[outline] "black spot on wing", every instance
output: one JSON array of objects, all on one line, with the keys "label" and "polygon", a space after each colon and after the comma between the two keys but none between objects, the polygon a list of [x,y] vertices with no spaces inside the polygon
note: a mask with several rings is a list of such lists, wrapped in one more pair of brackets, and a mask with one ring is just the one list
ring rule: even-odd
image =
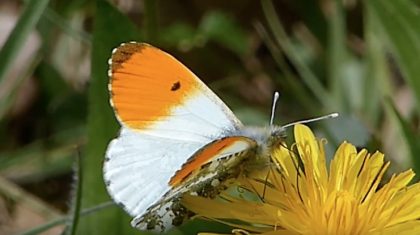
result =
[{"label": "black spot on wing", "polygon": [[171,88],[171,91],[176,91],[180,89],[181,87],[181,83],[178,81],[174,83]]}]

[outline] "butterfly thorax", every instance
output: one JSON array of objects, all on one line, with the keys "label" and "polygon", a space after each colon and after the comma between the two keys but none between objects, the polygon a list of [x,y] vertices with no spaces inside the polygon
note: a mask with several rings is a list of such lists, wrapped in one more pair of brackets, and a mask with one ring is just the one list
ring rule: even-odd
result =
[{"label": "butterfly thorax", "polygon": [[285,139],[286,133],[285,135],[285,130],[282,126],[278,126],[272,125],[274,126],[262,127],[246,126],[240,129],[233,132],[232,135],[237,135],[246,137],[251,139],[256,142],[256,151],[255,149],[256,154],[260,156],[267,157],[271,154],[273,148],[277,147]]}]

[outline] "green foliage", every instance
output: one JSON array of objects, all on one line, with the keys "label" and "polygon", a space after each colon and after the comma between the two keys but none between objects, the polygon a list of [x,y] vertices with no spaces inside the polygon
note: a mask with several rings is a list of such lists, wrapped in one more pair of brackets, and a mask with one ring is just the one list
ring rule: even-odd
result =
[{"label": "green foliage", "polygon": [[[29,35],[36,25],[48,4],[49,0],[42,0],[38,1],[32,0],[26,4],[25,9],[16,25],[10,34],[7,40],[3,46],[0,51],[0,58],[2,58],[0,61],[0,86],[5,86],[5,77],[10,70],[13,65],[13,62],[16,58],[25,41],[29,36]],[[9,94],[3,94],[3,99],[0,99],[0,120],[10,107],[15,98],[16,94],[16,89],[22,82],[26,74],[22,74],[20,79],[16,79]]]},{"label": "green foliage", "polygon": [[367,2],[368,11],[371,11],[375,18],[375,22],[379,27],[390,46],[390,48],[395,56],[405,78],[413,90],[417,100],[417,105],[420,105],[420,68],[416,59],[420,52],[420,30],[417,23],[420,22],[420,16],[417,11],[417,7],[412,1],[388,1],[372,0]]},{"label": "green foliage", "polygon": [[[109,200],[102,177],[102,163],[106,148],[110,140],[116,136],[118,127],[111,108],[109,105],[109,96],[107,87],[109,78],[107,73],[108,69],[108,64],[107,62],[111,55],[111,50],[123,42],[140,39],[138,31],[132,22],[107,2],[98,0],[96,3],[96,8],[92,48],[92,67],[91,80],[89,92],[89,104],[88,127],[87,133],[89,140],[87,147],[86,154],[83,158],[84,170],[83,193],[82,204],[84,208],[91,207],[104,201]],[[85,234],[134,234],[133,230],[127,226],[129,219],[119,208],[98,213],[83,220],[80,227],[80,233]],[[104,221],[108,221],[107,226],[100,226]]]},{"label": "green foliage", "polygon": [[235,22],[235,20],[222,12],[214,11],[204,16],[199,26],[199,31],[203,37],[209,40],[213,40],[223,46],[233,51],[236,55],[244,56],[248,50],[249,44],[247,40],[246,33],[242,31],[240,26]]},{"label": "green foliage", "polygon": [[[413,157],[412,157],[414,172],[420,172],[420,158],[418,157],[420,153],[420,145],[417,143],[420,143],[420,134],[413,131],[410,125],[407,120],[406,121],[398,111],[393,103],[392,104],[390,100],[389,105],[392,112],[396,117],[399,125],[402,130],[404,138],[407,140],[410,152]],[[416,180],[418,180],[420,175],[416,174]]]},{"label": "green foliage", "polygon": [[[404,78],[409,85],[416,99],[417,108],[416,113],[420,110],[420,67],[418,64],[418,56],[420,53],[420,28],[416,26],[420,21],[420,16],[417,11],[418,5],[411,1],[383,1],[374,0],[368,1],[367,8],[373,19],[375,26],[378,26],[376,31],[386,39],[387,44],[392,52],[400,68]],[[410,151],[412,162],[417,173],[420,169],[420,148],[418,144],[420,139],[411,126],[409,120],[405,120],[393,104],[392,109],[402,130],[402,132]]]},{"label": "green foliage", "polygon": [[0,52],[0,56],[2,59],[0,65],[0,81],[2,81],[5,75],[8,71],[17,55],[25,40],[29,35],[33,29],[43,13],[49,2],[49,0],[41,0],[39,1],[33,0],[27,2],[27,4],[23,13],[13,30],[10,34],[6,42],[2,48]]},{"label": "green foliage", "polygon": [[74,184],[75,184],[73,189],[74,193],[72,197],[73,201],[71,203],[72,208],[70,209],[70,213],[71,213],[70,217],[68,220],[68,224],[64,232],[65,235],[74,235],[77,233],[77,229],[79,222],[79,221],[81,214],[81,205],[82,193],[83,171],[83,166],[81,161],[80,150],[78,150],[78,154],[76,159],[75,168],[75,180]]},{"label": "green foliage", "polygon": [[244,56],[248,51],[250,45],[249,40],[245,32],[232,16],[220,11],[214,10],[216,11],[211,11],[207,14],[203,16],[196,28],[185,22],[176,22],[162,29],[162,36],[160,40],[162,40],[164,44],[169,46],[174,45],[178,46],[182,49],[190,49],[193,47],[198,47],[208,42],[214,42],[225,48],[230,50],[238,56]]}]

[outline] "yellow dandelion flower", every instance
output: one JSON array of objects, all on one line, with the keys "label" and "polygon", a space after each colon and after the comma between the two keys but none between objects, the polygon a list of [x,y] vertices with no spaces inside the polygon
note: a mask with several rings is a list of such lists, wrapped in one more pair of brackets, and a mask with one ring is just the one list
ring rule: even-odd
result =
[{"label": "yellow dandelion flower", "polygon": [[265,171],[255,172],[251,175],[241,177],[237,180],[238,192],[223,192],[218,200],[214,200],[192,196],[185,196],[184,205],[199,216],[223,222],[237,228],[232,233],[237,234],[309,234],[314,235],[343,234],[355,235],[378,234],[420,234],[420,183],[407,186],[414,176],[413,170],[409,170],[392,176],[388,183],[380,186],[381,179],[389,166],[389,162],[385,163],[383,154],[379,152],[371,154],[364,150],[358,152],[354,146],[345,142],[338,148],[328,170],[325,155],[323,142],[317,140],[309,128],[303,125],[296,125],[294,130],[295,144],[291,150],[284,147],[277,148],[272,155],[274,164]]}]

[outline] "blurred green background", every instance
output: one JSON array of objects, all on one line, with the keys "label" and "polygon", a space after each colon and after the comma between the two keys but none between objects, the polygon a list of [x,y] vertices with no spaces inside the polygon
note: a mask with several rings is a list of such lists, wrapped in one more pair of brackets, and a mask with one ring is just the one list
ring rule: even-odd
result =
[{"label": "blurred green background", "polygon": [[[392,164],[390,173],[410,168],[420,173],[419,109],[420,105],[420,0],[277,0],[186,1],[86,0],[61,1],[55,0],[2,0],[0,4],[0,197],[0,234],[143,234],[129,226],[130,218],[119,208],[112,204],[105,191],[102,175],[102,163],[105,149],[110,139],[116,136],[118,125],[108,104],[107,77],[107,61],[113,48],[126,41],[145,41],[170,52],[193,71],[220,96],[243,122],[250,125],[268,125],[273,91],[279,91],[281,95],[274,123],[281,124],[334,112],[340,112],[339,118],[311,124],[319,137],[325,137],[328,141],[327,149],[331,156],[337,145],[344,140],[371,151],[381,150]],[[227,227],[203,221],[195,221],[171,232],[171,234],[194,234],[198,231],[231,231]]]}]

